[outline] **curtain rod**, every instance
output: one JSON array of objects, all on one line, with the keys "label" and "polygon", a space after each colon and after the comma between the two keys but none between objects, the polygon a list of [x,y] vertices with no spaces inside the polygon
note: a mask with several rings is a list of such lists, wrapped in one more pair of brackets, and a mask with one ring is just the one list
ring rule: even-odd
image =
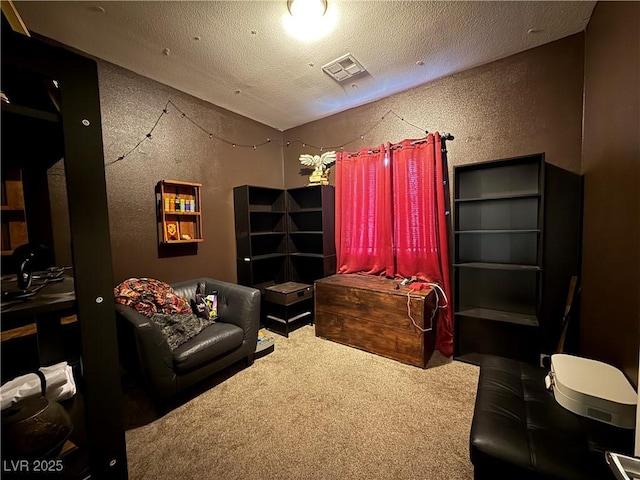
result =
[{"label": "curtain rod", "polygon": [[[444,134],[440,134],[440,139],[443,140],[453,140],[456,138],[450,133],[442,133]],[[411,145],[413,145],[426,142],[426,137],[423,139],[417,140],[411,143]],[[427,135],[430,133],[427,131],[425,131],[425,134]]]},{"label": "curtain rod", "polygon": [[[440,136],[441,140],[453,140],[456,138],[450,133],[445,133]],[[417,140],[410,143],[411,146],[427,142],[427,138],[423,139]],[[401,143],[396,145],[391,145],[390,150],[402,149],[403,145]],[[381,151],[378,149],[371,149],[366,152],[369,154],[375,153],[379,153]],[[352,153],[347,155],[347,158],[350,158],[354,156],[358,156],[360,153]],[[429,134],[428,130],[426,133]]]}]

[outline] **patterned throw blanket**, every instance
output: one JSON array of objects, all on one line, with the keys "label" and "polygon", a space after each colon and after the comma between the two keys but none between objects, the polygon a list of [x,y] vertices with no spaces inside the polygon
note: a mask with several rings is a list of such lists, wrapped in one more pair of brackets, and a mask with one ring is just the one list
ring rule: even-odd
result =
[{"label": "patterned throw blanket", "polygon": [[176,295],[170,285],[155,279],[147,278],[129,278],[114,288],[115,302],[133,308],[142,314],[148,317],[158,326],[165,337],[171,350],[173,350],[198,334],[205,328],[213,323],[216,319],[204,319],[197,316],[193,313],[188,300]]},{"label": "patterned throw blanket", "polygon": [[167,314],[180,313],[192,313],[189,301],[176,295],[170,285],[159,280],[148,278],[129,278],[115,287],[114,292],[115,298],[115,302],[124,305],[134,308],[145,316],[150,317],[155,313],[163,313]]}]

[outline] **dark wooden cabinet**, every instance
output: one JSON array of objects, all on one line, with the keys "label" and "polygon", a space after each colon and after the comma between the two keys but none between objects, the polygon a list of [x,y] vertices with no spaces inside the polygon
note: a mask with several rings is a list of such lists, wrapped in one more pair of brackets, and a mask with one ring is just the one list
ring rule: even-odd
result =
[{"label": "dark wooden cabinet", "polygon": [[[103,151],[97,65],[95,61],[44,41],[14,33],[3,17],[2,32],[2,90],[11,103],[2,106],[2,164],[21,169],[25,196],[25,210],[29,240],[51,246],[51,217],[42,221],[32,221],[31,214],[49,213],[47,181],[49,175],[63,175],[66,182],[70,235],[75,297],[74,308],[79,325],[80,349],[77,384],[78,392],[70,412],[78,438],[79,463],[64,469],[62,478],[128,478],[117,345],[109,225]],[[49,169],[62,158],[65,167],[54,173]]]},{"label": "dark wooden cabinet", "polygon": [[263,290],[267,287],[289,281],[312,284],[314,280],[335,273],[334,214],[334,188],[330,186],[313,186],[287,190],[245,185],[234,188],[234,203],[238,283]]},{"label": "dark wooden cabinet", "polygon": [[455,330],[455,357],[478,364],[482,354],[494,354],[537,363],[541,353],[550,353],[559,338],[565,300],[572,275],[578,275],[580,266],[580,245],[582,181],[580,176],[545,162],[542,154],[454,167],[454,173],[454,258],[453,262]]}]

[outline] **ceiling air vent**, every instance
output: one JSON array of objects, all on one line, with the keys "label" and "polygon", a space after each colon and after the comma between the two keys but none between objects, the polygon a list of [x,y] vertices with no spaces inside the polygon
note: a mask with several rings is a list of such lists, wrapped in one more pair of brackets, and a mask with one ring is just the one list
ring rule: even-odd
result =
[{"label": "ceiling air vent", "polygon": [[350,53],[328,63],[321,68],[337,82],[341,82],[360,74],[366,70]]}]

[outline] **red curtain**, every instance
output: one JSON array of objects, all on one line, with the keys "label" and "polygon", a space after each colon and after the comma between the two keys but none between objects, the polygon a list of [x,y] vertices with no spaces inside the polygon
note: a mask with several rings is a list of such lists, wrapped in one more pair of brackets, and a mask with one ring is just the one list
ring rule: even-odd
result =
[{"label": "red curtain", "polygon": [[437,291],[440,306],[437,318],[436,347],[445,357],[453,355],[452,309],[448,301],[451,297],[450,291],[448,231],[444,162],[440,137],[437,132],[419,140],[405,140],[398,144],[383,146],[375,150],[364,149],[352,153],[342,152],[337,155],[335,175],[336,191],[336,241],[338,273],[356,273],[417,278],[440,285],[447,298]]},{"label": "red curtain", "polygon": [[393,208],[394,222],[393,226],[394,256],[396,268],[396,276],[405,277],[415,276],[420,280],[438,284],[446,295],[446,300],[440,291],[435,292],[439,297],[439,308],[436,332],[436,347],[446,356],[451,356],[453,352],[452,308],[447,300],[451,298],[449,267],[449,252],[445,178],[441,139],[437,132],[419,140],[406,140],[391,147],[391,161],[393,168]]},{"label": "red curtain", "polygon": [[383,145],[374,150],[364,149],[354,153],[339,152],[336,158],[335,178],[336,200],[336,248],[338,273],[386,274],[393,271],[391,197],[391,171],[388,154]]}]

